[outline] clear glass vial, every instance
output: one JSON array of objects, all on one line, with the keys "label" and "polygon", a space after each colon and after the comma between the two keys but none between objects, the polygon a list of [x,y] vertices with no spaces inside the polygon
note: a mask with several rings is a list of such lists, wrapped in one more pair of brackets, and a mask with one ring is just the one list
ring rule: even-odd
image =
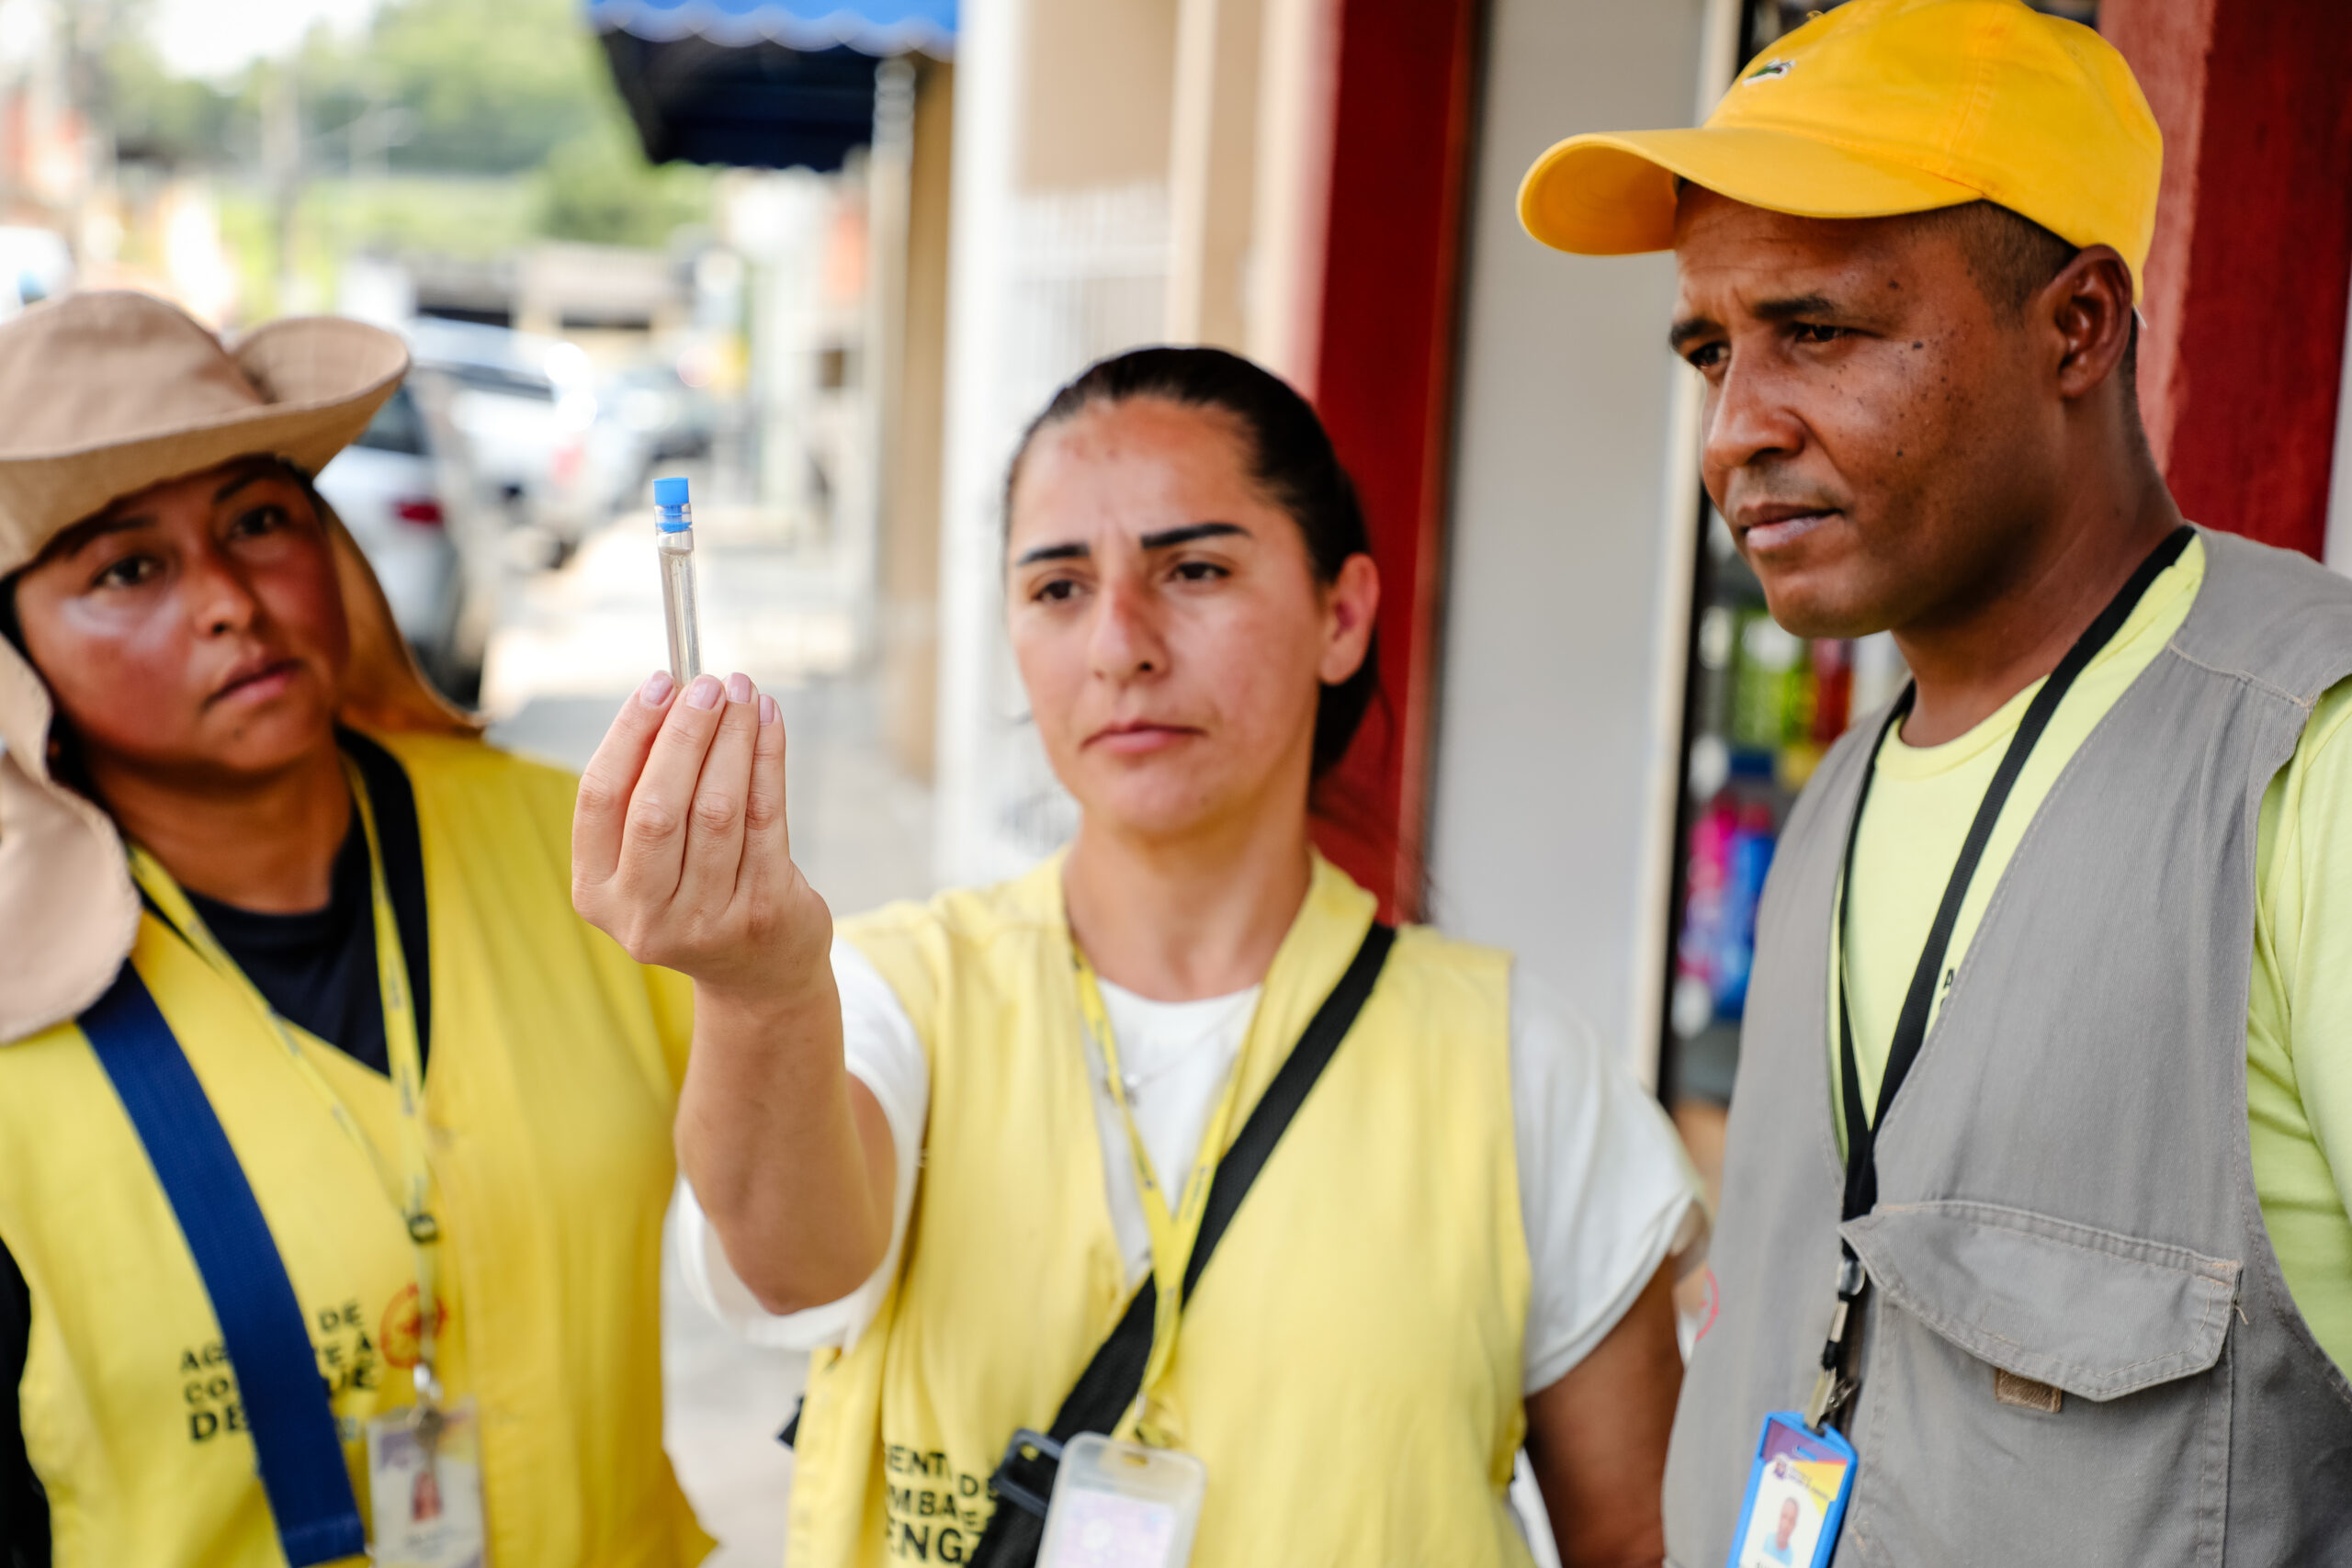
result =
[{"label": "clear glass vial", "polygon": [[673,680],[682,687],[702,672],[693,560],[694,539],[686,479],[666,478],[654,480],[657,537],[668,641],[669,665]]}]

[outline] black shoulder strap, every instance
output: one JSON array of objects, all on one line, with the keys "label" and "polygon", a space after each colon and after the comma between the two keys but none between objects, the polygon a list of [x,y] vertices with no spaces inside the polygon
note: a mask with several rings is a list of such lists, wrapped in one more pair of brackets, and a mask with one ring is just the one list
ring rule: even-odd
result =
[{"label": "black shoulder strap", "polygon": [[[974,1568],[1028,1568],[1041,1547],[1044,1519],[1063,1445],[1080,1433],[1113,1431],[1138,1395],[1152,1342],[1156,1314],[1156,1283],[1148,1276],[1064,1401],[1048,1432],[1016,1431],[991,1482],[998,1505],[970,1561]],[[1208,1260],[1258,1175],[1356,1020],[1373,989],[1396,938],[1395,928],[1375,921],[1337,986],[1322,1003],[1218,1164],[1182,1285],[1185,1302],[1194,1293]]]},{"label": "black shoulder strap", "polygon": [[418,1032],[421,1059],[429,1065],[432,1044],[432,987],[427,896],[424,871],[419,816],[413,785],[399,760],[375,739],[356,730],[340,727],[336,739],[361,772],[377,821],[387,884],[407,964]]}]

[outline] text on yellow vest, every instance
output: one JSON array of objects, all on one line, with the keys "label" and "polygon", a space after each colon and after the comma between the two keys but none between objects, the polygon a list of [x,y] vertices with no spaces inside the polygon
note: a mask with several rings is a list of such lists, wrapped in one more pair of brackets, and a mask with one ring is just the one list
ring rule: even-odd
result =
[{"label": "text on yellow vest", "polygon": [[[1523,1564],[1528,1558],[1504,1496],[1524,1425],[1520,1386],[1530,1277],[1517,1186],[1510,1075],[1507,957],[1407,927],[1361,1016],[1252,1187],[1186,1308],[1172,1365],[1146,1398],[1151,1426],[1206,1462],[1209,1486],[1193,1561],[1205,1568],[1341,1563]],[[1057,857],[1018,881],[843,922],[842,934],[875,964],[910,1015],[928,1055],[933,1092],[921,1177],[899,1275],[875,1321],[847,1351],[819,1356],[796,1447],[790,1561],[832,1564],[967,1561],[991,1509],[987,1480],[1016,1427],[1044,1427],[1132,1294],[1110,1216]],[[1239,1124],[1356,951],[1375,913],[1373,897],[1318,858],[1307,898],[1273,961],[1244,1053]]]},{"label": "text on yellow vest", "polygon": [[[696,1562],[708,1549],[662,1457],[658,1283],[662,1225],[673,1179],[670,1124],[692,1009],[680,977],[642,968],[574,916],[568,898],[571,779],[470,740],[382,736],[413,786],[423,852],[432,978],[432,1046],[424,1094],[442,1240],[441,1371],[450,1398],[477,1397],[483,1414],[486,1504],[493,1562],[662,1568]],[[69,1023],[0,1048],[0,1234],[30,1285],[34,1319],[20,1403],[28,1450],[48,1495],[58,1568],[255,1568],[282,1561],[230,1366],[205,1289],[136,1134],[80,1029]],[[348,1139],[238,990],[150,912],[131,957],[203,1086],[250,1181],[303,1309],[366,1514],[363,1422],[410,1403],[418,1307],[407,1234],[376,1163]],[[390,1081],[307,1037],[303,1047],[390,1167],[397,1134]]]}]

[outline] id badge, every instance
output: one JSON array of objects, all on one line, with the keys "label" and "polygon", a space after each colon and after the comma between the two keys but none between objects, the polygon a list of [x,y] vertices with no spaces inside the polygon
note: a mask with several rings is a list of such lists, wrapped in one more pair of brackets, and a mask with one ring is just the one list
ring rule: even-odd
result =
[{"label": "id badge", "polygon": [[1736,1531],[1727,1568],[1827,1568],[1833,1555],[1856,1464],[1856,1451],[1837,1430],[1825,1426],[1818,1435],[1808,1430],[1796,1411],[1768,1415]]},{"label": "id badge", "polygon": [[376,1568],[485,1568],[486,1548],[478,1411],[471,1397],[446,1409],[412,1408],[369,1421],[366,1429],[373,1521],[371,1561]]},{"label": "id badge", "polygon": [[1091,1433],[1070,1438],[1060,1459],[1036,1568],[1186,1568],[1205,1487],[1205,1467],[1198,1458],[1176,1450],[1148,1448]]}]

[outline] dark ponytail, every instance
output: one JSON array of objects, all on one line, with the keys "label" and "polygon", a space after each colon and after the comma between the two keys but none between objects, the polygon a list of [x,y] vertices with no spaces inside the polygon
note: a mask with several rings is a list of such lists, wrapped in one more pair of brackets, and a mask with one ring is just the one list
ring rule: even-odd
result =
[{"label": "dark ponytail", "polygon": [[[1098,405],[1113,405],[1141,396],[1223,412],[1238,422],[1249,447],[1251,479],[1299,525],[1317,580],[1329,586],[1351,556],[1372,553],[1368,532],[1356,491],[1314,409],[1283,380],[1243,357],[1211,347],[1148,347],[1100,360],[1061,389],[1023,433],[1008,472],[1006,516],[1022,462],[1037,434]],[[1318,781],[1343,758],[1380,689],[1376,631],[1357,670],[1343,682],[1323,685],[1317,712],[1311,771]]]}]

